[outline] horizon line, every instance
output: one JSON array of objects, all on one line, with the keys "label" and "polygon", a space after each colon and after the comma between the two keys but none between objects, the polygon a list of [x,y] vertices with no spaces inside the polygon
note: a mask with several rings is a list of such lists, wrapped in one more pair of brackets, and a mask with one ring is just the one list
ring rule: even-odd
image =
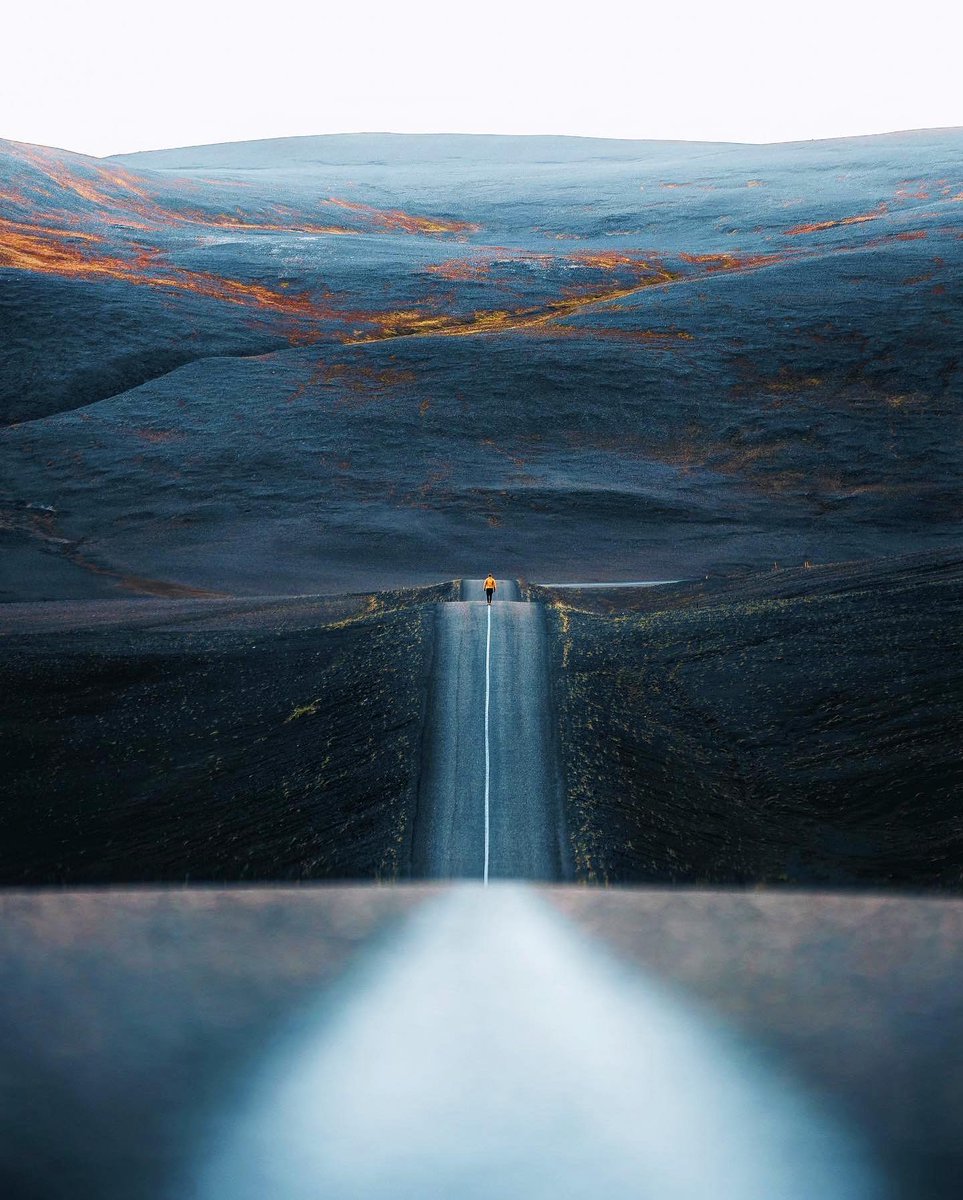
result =
[{"label": "horizon line", "polygon": [[376,130],[344,130],[311,134],[287,134],[149,147],[136,150],[126,150],[97,155],[47,143],[21,141],[15,138],[0,138],[15,144],[36,146],[100,160],[138,155],[261,143],[343,138],[391,137],[405,139],[448,138],[520,140],[529,139],[561,139],[573,141],[623,143],[630,145],[642,143],[649,144],[760,148],[862,140],[919,134],[963,132],[963,125],[938,125],[878,131],[871,133],[843,134],[826,137],[794,138],[772,141],[748,141],[698,138],[616,137],[603,135],[548,132],[534,133],[506,133],[448,130],[420,131]]}]

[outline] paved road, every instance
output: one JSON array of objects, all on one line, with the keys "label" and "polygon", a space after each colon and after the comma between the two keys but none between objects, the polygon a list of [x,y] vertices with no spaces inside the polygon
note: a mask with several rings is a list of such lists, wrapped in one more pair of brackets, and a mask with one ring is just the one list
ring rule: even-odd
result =
[{"label": "paved road", "polygon": [[[412,875],[421,878],[484,878],[486,861],[486,806],[488,815],[488,877],[555,881],[571,877],[564,826],[561,775],[551,702],[543,611],[540,606],[522,602],[516,581],[498,580],[497,601],[489,611],[480,579],[462,581],[461,601],[439,605],[432,698],[422,759],[422,773],[412,850]],[[488,682],[489,710],[486,732],[486,677]]]},{"label": "paved road", "polygon": [[[485,601],[486,597],[483,584],[484,579],[462,579],[461,584],[460,600],[464,602]],[[517,580],[496,580],[497,584],[495,597],[498,602],[520,602],[522,598]]]},{"label": "paved road", "polygon": [[[479,886],[348,887],[328,886],[0,891],[0,1180],[8,1200],[314,1200],[449,1200],[647,1196],[667,1200],[868,1200],[851,1150],[863,1143],[891,1187],[883,1197],[959,1200],[963,1161],[963,972],[963,901],[953,898],[571,887]],[[799,1106],[786,1129],[786,1103]]]}]

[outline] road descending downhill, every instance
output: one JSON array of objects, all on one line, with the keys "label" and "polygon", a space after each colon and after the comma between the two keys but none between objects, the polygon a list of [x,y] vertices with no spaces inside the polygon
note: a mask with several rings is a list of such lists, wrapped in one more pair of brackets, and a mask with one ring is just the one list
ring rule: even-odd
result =
[{"label": "road descending downhill", "polygon": [[553,721],[543,609],[523,601],[516,581],[499,580],[492,607],[486,604],[482,580],[462,580],[460,601],[438,605],[435,660],[412,847],[412,876],[422,878],[563,880],[571,877],[563,817],[563,791],[555,725]]}]

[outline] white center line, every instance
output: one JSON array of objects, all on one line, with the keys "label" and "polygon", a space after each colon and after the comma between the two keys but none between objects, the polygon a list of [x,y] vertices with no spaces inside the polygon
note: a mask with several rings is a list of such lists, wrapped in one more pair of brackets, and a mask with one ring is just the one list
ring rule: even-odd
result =
[{"label": "white center line", "polygon": [[489,724],[490,697],[491,615],[491,604],[489,604],[487,615],[485,706],[485,779],[484,802],[484,871],[483,878],[484,886],[488,886],[489,876],[490,836],[490,747]]}]

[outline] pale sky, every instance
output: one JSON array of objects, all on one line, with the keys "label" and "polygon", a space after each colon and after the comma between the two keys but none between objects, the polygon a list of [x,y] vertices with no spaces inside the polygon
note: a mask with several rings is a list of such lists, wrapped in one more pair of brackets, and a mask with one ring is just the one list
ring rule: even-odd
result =
[{"label": "pale sky", "polygon": [[169,0],[150,6],[134,0],[36,0],[8,8],[4,20],[5,53],[0,78],[0,136],[98,154],[264,137],[353,131],[551,133],[613,137],[768,142],[963,124],[963,90],[959,62],[963,5],[927,0],[717,0],[659,0],[657,4],[585,0],[581,3],[492,0],[469,4],[448,0],[377,0],[304,3],[299,0]]}]

